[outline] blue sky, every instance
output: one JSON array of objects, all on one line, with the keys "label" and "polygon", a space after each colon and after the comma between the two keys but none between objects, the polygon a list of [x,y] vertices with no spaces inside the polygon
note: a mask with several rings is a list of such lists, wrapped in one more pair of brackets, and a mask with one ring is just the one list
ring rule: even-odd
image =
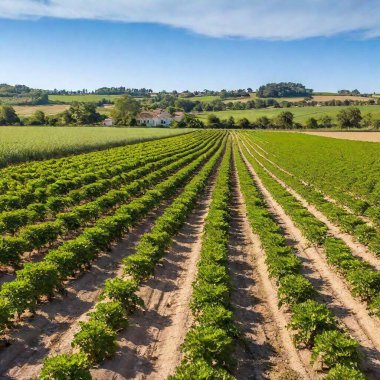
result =
[{"label": "blue sky", "polygon": [[359,1],[355,0],[290,0],[286,2],[277,0],[237,0],[233,2],[225,0],[129,0],[0,0],[0,82],[24,84],[40,88],[94,89],[103,86],[147,87],[156,90],[176,90],[255,88],[267,82],[286,81],[300,82],[318,91],[335,91],[342,88],[357,89],[363,92],[380,92],[380,0]]}]

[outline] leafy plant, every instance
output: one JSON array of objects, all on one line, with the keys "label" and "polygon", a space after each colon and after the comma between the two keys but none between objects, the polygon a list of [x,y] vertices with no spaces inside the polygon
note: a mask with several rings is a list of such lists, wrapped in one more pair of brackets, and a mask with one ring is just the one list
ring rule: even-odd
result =
[{"label": "leafy plant", "polygon": [[303,302],[313,297],[315,293],[315,290],[311,283],[301,275],[297,274],[291,274],[280,279],[279,284],[278,292],[279,298],[279,306],[286,304],[293,306],[298,303]]}]

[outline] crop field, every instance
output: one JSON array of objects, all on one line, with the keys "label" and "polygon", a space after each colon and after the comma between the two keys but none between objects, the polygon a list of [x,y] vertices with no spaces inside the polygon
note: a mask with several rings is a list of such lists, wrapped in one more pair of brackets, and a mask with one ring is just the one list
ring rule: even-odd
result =
[{"label": "crop field", "polygon": [[85,94],[83,95],[49,95],[49,99],[50,101],[67,103],[78,102],[86,102],[95,103],[105,99],[113,101],[119,97],[121,96],[119,95],[105,95],[89,94]]},{"label": "crop field", "polygon": [[68,105],[58,104],[54,104],[56,105],[52,105],[24,106],[15,106],[13,107],[15,110],[18,116],[23,117],[27,116],[31,116],[34,112],[38,110],[42,111],[47,115],[55,115],[64,111],[68,109],[69,107]]},{"label": "crop field", "polygon": [[41,159],[61,156],[69,154],[90,151],[107,147],[129,144],[189,132],[185,130],[166,129],[158,128],[117,128],[95,127],[0,127],[0,167],[12,163],[21,162],[33,159]]},{"label": "crop field", "polygon": [[199,130],[179,135],[84,153],[8,166],[0,168],[0,343],[0,378],[18,380],[105,379],[230,380],[257,379],[290,380],[306,379],[347,380],[380,379],[380,143],[342,140],[299,133],[250,131]]},{"label": "crop field", "polygon": [[[200,120],[206,121],[208,114],[213,114],[222,119],[226,119],[232,116],[237,120],[242,118],[246,118],[250,121],[255,121],[260,117],[265,116],[270,118],[276,116],[282,112],[289,111],[294,114],[294,119],[296,122],[305,123],[311,116],[317,119],[322,116],[327,115],[331,117],[335,120],[339,111],[348,107],[343,106],[322,106],[320,107],[292,107],[284,109],[280,108],[265,108],[261,109],[239,110],[217,111],[204,112],[197,115]],[[366,114],[371,113],[374,118],[380,118],[380,105],[374,105],[372,106],[357,106],[361,111],[363,116]]]}]

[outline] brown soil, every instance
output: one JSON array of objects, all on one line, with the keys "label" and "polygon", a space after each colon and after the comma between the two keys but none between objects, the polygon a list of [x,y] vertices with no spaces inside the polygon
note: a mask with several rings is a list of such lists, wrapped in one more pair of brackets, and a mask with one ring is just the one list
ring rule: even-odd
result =
[{"label": "brown soil", "polygon": [[327,226],[329,230],[329,234],[335,237],[339,238],[344,241],[351,250],[354,255],[358,257],[372,265],[375,269],[380,270],[380,257],[375,256],[374,254],[369,251],[368,247],[356,241],[354,237],[348,233],[342,232],[338,226],[330,221],[327,217],[314,206],[310,204],[299,194],[289,186],[285,182],[280,179],[268,169],[259,161],[256,158],[250,151],[250,148],[243,142],[249,153],[263,169],[285,189],[293,196],[315,217],[321,221]]},{"label": "brown soil", "polygon": [[360,141],[376,142],[380,142],[380,132],[332,132],[326,131],[328,132],[324,132],[320,131],[322,132],[304,132],[304,133],[312,135],[341,139]]},{"label": "brown soil", "polygon": [[159,209],[152,213],[143,221],[130,231],[128,235],[112,249],[109,254],[104,253],[94,262],[90,271],[85,272],[73,282],[68,283],[66,295],[58,297],[51,302],[42,305],[38,310],[34,318],[27,319],[9,334],[11,345],[0,352],[0,379],[12,379],[23,380],[30,379],[37,375],[41,368],[43,359],[47,356],[71,351],[71,343],[73,336],[79,329],[78,321],[86,319],[86,314],[93,306],[98,297],[106,279],[121,275],[120,263],[122,258],[131,254],[141,235],[149,231],[155,218],[163,212],[166,202]]},{"label": "brown soil", "polygon": [[119,336],[119,349],[114,358],[104,363],[101,368],[91,371],[98,380],[112,379],[116,380],[127,379],[165,379],[174,372],[182,357],[180,350],[180,346],[193,320],[189,307],[192,291],[192,282],[196,279],[197,265],[201,249],[201,241],[204,224],[211,198],[212,191],[215,181],[215,176],[211,181],[206,193],[200,200],[184,226],[178,235],[151,279],[141,288],[140,295],[145,301],[145,311],[134,314],[130,319],[131,326]]},{"label": "brown soil", "polygon": [[[237,176],[235,171],[233,178],[233,196],[231,208],[231,221],[229,251],[229,269],[233,288],[231,299],[235,320],[242,335],[239,339],[234,357],[236,364],[234,375],[237,379],[276,379],[286,374],[290,375],[292,371],[289,366],[287,355],[280,338],[279,328],[276,324],[262,288],[262,284],[255,260],[255,245],[251,238],[252,233],[248,222],[243,198],[239,188]],[[296,372],[292,373],[296,377]]]},{"label": "brown soil", "polygon": [[330,268],[325,259],[323,249],[313,246],[305,239],[300,231],[286,214],[282,208],[273,198],[261,181],[250,164],[246,161],[250,171],[259,187],[272,212],[276,217],[283,229],[285,235],[290,243],[296,248],[296,252],[303,262],[302,274],[310,280],[318,291],[320,300],[326,304],[345,326],[353,337],[358,340],[363,357],[362,363],[368,377],[372,379],[380,378],[380,324],[378,320],[370,317],[364,304],[353,298],[345,282]]}]

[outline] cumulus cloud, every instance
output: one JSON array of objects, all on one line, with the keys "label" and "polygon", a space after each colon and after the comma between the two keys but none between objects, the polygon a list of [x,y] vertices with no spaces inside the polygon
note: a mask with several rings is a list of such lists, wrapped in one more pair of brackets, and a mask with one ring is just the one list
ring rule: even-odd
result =
[{"label": "cumulus cloud", "polygon": [[288,40],[324,36],[331,36],[342,33],[355,33],[363,37],[371,38],[380,36],[380,0],[259,0],[98,0],[0,0],[0,18],[10,18],[15,19],[47,17],[69,19],[105,20],[123,22],[140,22],[157,23],[189,30],[196,33],[213,37],[234,37],[264,39],[283,39]]}]

